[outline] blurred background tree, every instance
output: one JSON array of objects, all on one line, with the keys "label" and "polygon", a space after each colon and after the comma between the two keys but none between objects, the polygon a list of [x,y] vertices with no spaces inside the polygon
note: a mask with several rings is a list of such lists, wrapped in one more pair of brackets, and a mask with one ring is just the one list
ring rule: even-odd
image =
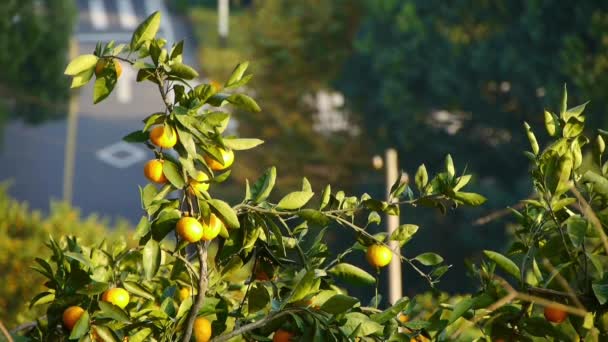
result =
[{"label": "blurred background tree", "polygon": [[[0,100],[11,109],[5,112],[31,123],[38,123],[47,119],[63,117],[67,112],[65,103],[68,97],[69,81],[63,74],[71,34],[73,29],[75,16],[75,5],[73,0],[9,0],[0,2],[0,63],[3,67],[0,77]],[[57,49],[64,50],[66,54],[56,54]]]}]

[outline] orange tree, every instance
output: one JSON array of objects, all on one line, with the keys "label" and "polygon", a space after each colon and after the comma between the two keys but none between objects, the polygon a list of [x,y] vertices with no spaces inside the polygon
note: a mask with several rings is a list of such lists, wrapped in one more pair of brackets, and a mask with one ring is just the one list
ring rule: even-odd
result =
[{"label": "orange tree", "polygon": [[[47,278],[45,291],[34,297],[32,305],[47,305],[46,315],[22,331],[28,340],[51,341],[190,341],[193,334],[196,341],[256,340],[263,341],[314,340],[318,341],[381,340],[427,335],[428,322],[418,320],[398,321],[398,314],[414,303],[405,298],[382,310],[378,306],[378,297],[368,305],[351,296],[340,286],[344,282],[377,288],[377,279],[365,270],[344,261],[350,253],[366,253],[371,265],[382,267],[395,257],[411,267],[433,287],[448,269],[441,256],[431,252],[413,256],[389,249],[387,241],[397,241],[402,248],[414,235],[419,227],[409,224],[401,225],[392,235],[370,233],[370,229],[381,222],[381,214],[398,215],[402,205],[438,207],[441,211],[460,205],[479,205],[486,200],[481,195],[461,191],[472,176],[456,173],[451,157],[447,156],[444,171],[430,178],[423,164],[415,174],[416,191],[401,181],[392,186],[390,201],[376,200],[367,195],[349,196],[326,185],[315,201],[312,185],[304,177],[301,189],[287,194],[274,204],[269,199],[276,177],[276,169],[271,167],[254,183],[247,182],[243,201],[233,206],[210,195],[207,189],[217,186],[228,178],[237,152],[255,147],[263,141],[222,135],[231,116],[218,108],[228,105],[258,113],[261,107],[249,96],[236,91],[252,78],[246,74],[247,63],[239,64],[221,89],[211,84],[189,84],[198,76],[195,70],[182,62],[183,41],[167,49],[165,40],[156,37],[161,15],[155,12],[136,29],[129,44],[99,43],[93,54],[80,55],[68,64],[65,73],[73,77],[72,88],[86,85],[95,75],[93,101],[98,104],[112,92],[124,62],[137,70],[137,81],[155,83],[163,102],[163,109],[146,117],[142,129],[126,136],[125,141],[145,144],[154,155],[143,171],[151,183],[140,189],[143,216],[136,228],[138,248],[99,245],[84,246],[74,236],[50,241],[51,259],[38,259],[35,269]],[[342,229],[353,233],[353,246],[333,256],[322,239],[327,229]],[[409,327],[405,333],[398,330],[399,324]]]}]

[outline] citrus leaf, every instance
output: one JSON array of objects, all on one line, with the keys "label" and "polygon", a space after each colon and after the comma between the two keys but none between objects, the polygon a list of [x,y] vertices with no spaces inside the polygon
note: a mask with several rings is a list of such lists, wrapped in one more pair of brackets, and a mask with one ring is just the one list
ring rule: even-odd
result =
[{"label": "citrus leaf", "polygon": [[291,210],[298,209],[302,207],[311,199],[314,194],[313,192],[296,191],[287,195],[281,199],[277,205],[277,208],[282,209]]},{"label": "citrus leaf", "polygon": [[253,148],[263,143],[264,141],[259,139],[249,138],[223,138],[223,142],[225,146],[233,150],[245,150]]},{"label": "citrus leaf", "polygon": [[254,203],[259,203],[265,201],[274,187],[276,179],[276,168],[273,166],[265,171],[263,175],[255,182],[251,188],[251,197]]},{"label": "citrus leaf", "polygon": [[339,263],[330,269],[328,272],[338,278],[348,283],[355,285],[372,285],[376,283],[376,279],[370,274],[358,267],[347,263]]},{"label": "citrus leaf", "polygon": [[399,242],[400,246],[404,245],[411,240],[414,235],[415,235],[419,228],[417,225],[411,224],[400,225],[390,236],[390,240]]},{"label": "citrus leaf", "polygon": [[85,335],[89,330],[89,315],[87,311],[84,311],[80,318],[78,320],[73,328],[69,337],[70,340],[78,339]]},{"label": "citrus leaf", "polygon": [[234,94],[225,99],[232,104],[240,108],[256,113],[261,111],[261,109],[257,103],[250,97],[246,95],[242,94]]},{"label": "citrus leaf", "polygon": [[77,75],[89,70],[93,72],[99,58],[92,54],[84,54],[86,55],[81,55],[72,60],[65,69],[64,74],[68,75],[73,76]]},{"label": "citrus leaf", "polygon": [[91,79],[94,73],[94,69],[92,68],[82,71],[83,72],[77,74],[73,77],[72,82],[70,87],[73,88],[78,88],[83,86],[87,84]]},{"label": "citrus leaf", "polygon": [[415,183],[418,189],[418,190],[422,192],[424,188],[428,183],[428,175],[425,164],[421,164],[418,169],[415,175]]},{"label": "citrus leaf", "polygon": [[457,303],[454,307],[451,314],[450,313],[449,323],[447,324],[451,324],[459,318],[471,308],[474,302],[475,301],[471,298],[466,298]]},{"label": "citrus leaf", "polygon": [[129,335],[128,341],[131,342],[141,342],[145,341],[152,332],[153,331],[149,328],[143,328],[143,329],[136,331],[133,335]]},{"label": "citrus leaf", "polygon": [[246,61],[239,63],[235,68],[229,78],[225,84],[225,87],[230,87],[234,84],[241,80],[243,76],[249,65],[249,61]]},{"label": "citrus leaf", "polygon": [[483,196],[475,193],[465,192],[457,192],[454,194],[454,198],[459,201],[467,205],[474,206],[478,206],[483,204],[488,200]]},{"label": "citrus leaf", "polygon": [[433,266],[439,264],[443,262],[443,258],[439,255],[435,253],[429,252],[425,253],[423,253],[415,257],[414,260],[415,260],[426,266]]},{"label": "citrus leaf", "polygon": [[108,97],[114,88],[117,82],[116,74],[112,73],[105,73],[96,79],[94,86],[93,93],[93,103],[96,104]]},{"label": "citrus leaf", "polygon": [[248,313],[252,314],[265,308],[270,304],[270,297],[268,291],[265,286],[259,283],[255,283],[251,288],[248,297]]},{"label": "citrus leaf", "polygon": [[105,326],[92,326],[93,331],[101,338],[103,342],[119,342],[119,340],[113,331],[109,328]]},{"label": "citrus leaf", "polygon": [[491,260],[495,262],[495,263],[509,274],[517,278],[521,277],[520,276],[520,271],[518,266],[511,260],[505,256],[499,253],[493,251],[487,250],[483,250],[484,254]]},{"label": "citrus leaf", "polygon": [[147,18],[137,27],[132,36],[130,47],[132,51],[136,51],[143,43],[154,38],[160,27],[161,13],[158,11],[156,11]]},{"label": "citrus leaf", "polygon": [[101,311],[95,314],[95,316],[105,318],[110,318],[119,322],[128,322],[129,318],[126,312],[117,306],[111,303],[103,301],[98,302]]},{"label": "citrus leaf", "polygon": [[144,298],[152,300],[156,300],[155,299],[154,295],[147,291],[144,287],[137,283],[135,282],[125,281],[124,280],[123,285],[125,289],[126,290],[134,295]]},{"label": "citrus leaf", "polygon": [[174,163],[166,159],[163,163],[163,172],[166,177],[172,185],[179,189],[183,189],[185,186],[185,182],[181,173],[178,166]]},{"label": "citrus leaf", "polygon": [[198,72],[195,69],[188,65],[181,63],[172,63],[171,68],[170,75],[172,75],[183,79],[190,80],[195,78],[199,76]]},{"label": "citrus leaf", "polygon": [[161,257],[161,252],[160,247],[157,241],[150,239],[146,244],[143,250],[142,255],[142,259],[145,276],[147,279],[151,279],[157,272],[160,267]]},{"label": "citrus leaf", "polygon": [[341,294],[337,294],[330,298],[321,306],[321,310],[335,315],[339,314],[344,313],[350,309],[354,306],[359,303],[359,300],[356,298]]},{"label": "citrus leaf", "polygon": [[401,312],[405,309],[410,302],[409,298],[403,297],[398,300],[394,305],[387,309],[382,312],[371,315],[370,318],[379,324],[383,324],[395,317]]},{"label": "citrus leaf", "polygon": [[221,217],[223,222],[230,228],[239,228],[240,224],[237,216],[235,212],[231,206],[225,202],[218,199],[212,199],[207,202],[215,209],[215,210]]}]

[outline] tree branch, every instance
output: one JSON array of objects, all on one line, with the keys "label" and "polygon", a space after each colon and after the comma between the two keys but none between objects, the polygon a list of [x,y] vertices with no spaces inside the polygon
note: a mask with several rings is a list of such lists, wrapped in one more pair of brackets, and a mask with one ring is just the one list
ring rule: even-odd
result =
[{"label": "tree branch", "polygon": [[197,253],[199,258],[199,276],[198,291],[195,302],[191,308],[188,316],[186,328],[181,342],[189,342],[191,337],[194,324],[197,317],[198,312],[202,306],[207,289],[208,282],[207,275],[207,246],[205,242],[199,241],[196,245],[197,249]]},{"label": "tree branch", "polygon": [[287,314],[288,314],[288,311],[280,311],[280,312],[270,315],[258,321],[253,322],[234,330],[229,333],[222,335],[216,337],[211,340],[211,342],[220,342],[227,341],[234,337],[241,335],[247,332],[258,328],[263,326],[271,321]]},{"label": "tree branch", "polygon": [[6,328],[2,322],[1,320],[0,323],[0,330],[6,337],[8,342],[14,342],[14,341]]}]

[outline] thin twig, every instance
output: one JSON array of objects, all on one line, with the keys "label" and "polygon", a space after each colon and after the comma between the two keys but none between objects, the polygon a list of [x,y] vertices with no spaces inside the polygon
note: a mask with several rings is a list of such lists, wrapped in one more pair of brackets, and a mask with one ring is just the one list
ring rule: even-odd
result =
[{"label": "thin twig", "polygon": [[260,320],[244,325],[237,329],[235,329],[229,333],[222,335],[216,337],[211,340],[211,342],[220,342],[227,341],[234,337],[241,335],[249,331],[256,329],[265,325],[271,321],[285,315],[289,314],[289,311],[282,311],[272,314]]},{"label": "thin twig", "polygon": [[571,187],[570,190],[575,196],[579,200],[582,212],[587,219],[592,222],[592,223],[599,235],[602,241],[605,250],[608,255],[608,239],[603,229],[600,221],[593,211],[589,204],[583,197],[579,191],[575,187]]},{"label": "thin twig", "polygon": [[11,336],[6,328],[2,322],[1,320],[0,323],[0,330],[6,337],[8,341],[9,342],[14,342],[13,338]]},{"label": "thin twig", "polygon": [[567,281],[555,268],[548,259],[543,259],[543,265],[548,268],[551,272],[556,274],[555,278],[556,278],[562,287],[567,292],[569,296],[574,302],[577,307],[581,309],[585,309],[583,305],[578,298],[576,294],[570,285]]},{"label": "thin twig", "polygon": [[193,328],[198,312],[202,306],[207,290],[207,246],[205,242],[199,241],[196,245],[199,262],[199,276],[198,291],[195,302],[191,308],[188,317],[187,323],[182,340],[182,342],[189,342],[191,337]]}]

